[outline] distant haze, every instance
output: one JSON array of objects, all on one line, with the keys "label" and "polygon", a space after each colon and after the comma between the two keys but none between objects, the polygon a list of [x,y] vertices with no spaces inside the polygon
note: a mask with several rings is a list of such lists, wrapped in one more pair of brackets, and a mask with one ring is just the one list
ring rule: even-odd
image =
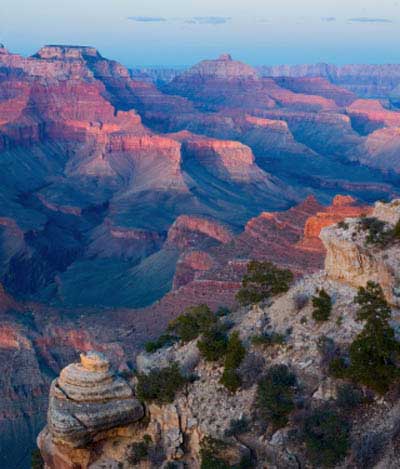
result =
[{"label": "distant haze", "polygon": [[400,63],[400,0],[282,0],[278,2],[265,0],[232,1],[226,0],[104,0],[0,0],[0,40],[13,52],[29,55],[45,44],[53,43],[94,45],[105,56],[115,58],[127,66],[187,66],[205,58],[214,58],[222,52],[228,52],[238,59],[254,65],[264,64],[329,62],[338,64],[349,63]]}]

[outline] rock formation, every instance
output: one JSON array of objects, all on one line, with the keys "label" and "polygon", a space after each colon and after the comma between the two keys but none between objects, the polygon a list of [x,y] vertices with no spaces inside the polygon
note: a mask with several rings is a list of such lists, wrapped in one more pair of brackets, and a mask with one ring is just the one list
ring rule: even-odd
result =
[{"label": "rock formation", "polygon": [[234,61],[230,55],[225,53],[220,55],[216,60],[205,60],[191,68],[181,76],[179,78],[185,79],[190,78],[196,80],[208,79],[225,80],[258,80],[258,74],[256,70],[248,65],[238,61]]},{"label": "rock formation", "polygon": [[[325,270],[332,279],[342,281],[355,287],[364,286],[370,280],[381,284],[388,301],[395,306],[400,305],[400,279],[398,273],[398,267],[400,260],[400,254],[397,241],[392,241],[386,246],[375,245],[367,240],[368,230],[363,229],[359,219],[345,219],[344,225],[336,225],[322,229],[321,238],[327,251],[325,262]],[[400,200],[396,199],[389,203],[377,202],[371,216],[387,224],[383,229],[388,230],[393,229],[394,225],[400,220]]]},{"label": "rock formation", "polygon": [[183,215],[178,217],[168,232],[167,242],[169,245],[173,245],[181,249],[185,249],[189,247],[197,247],[199,246],[208,239],[224,244],[230,242],[232,239],[232,235],[227,228],[214,221],[192,216]]},{"label": "rock formation", "polygon": [[324,210],[308,218],[304,227],[304,234],[303,238],[298,245],[307,249],[320,251],[321,247],[320,233],[322,229],[336,224],[346,218],[351,218],[363,215],[366,216],[372,211],[372,207],[368,206],[363,206],[357,203],[352,197],[339,195],[334,198],[331,206],[324,208]]},{"label": "rock formation", "polygon": [[183,151],[185,160],[194,159],[202,166],[213,175],[223,180],[234,181],[240,183],[254,183],[261,182],[268,183],[270,179],[269,175],[263,172],[255,163],[255,158],[250,148],[236,141],[213,139],[194,135],[187,132],[181,132],[175,136],[183,143]]},{"label": "rock formation", "polygon": [[350,105],[347,109],[347,113],[351,117],[354,127],[363,133],[366,134],[373,132],[373,131],[383,127],[400,127],[400,112],[391,111],[384,108],[378,100],[357,100]]},{"label": "rock formation", "polygon": [[63,462],[69,453],[72,459],[77,456],[82,456],[81,451],[74,451],[74,447],[78,449],[87,446],[95,440],[104,438],[104,432],[131,424],[143,417],[143,408],[135,397],[131,386],[123,378],[116,376],[110,368],[110,364],[104,355],[96,352],[89,352],[81,355],[81,362],[69,365],[61,372],[59,377],[51,385],[48,415],[48,425],[38,437],[39,447],[43,448],[46,464],[50,467],[58,467],[59,462],[63,467]]}]

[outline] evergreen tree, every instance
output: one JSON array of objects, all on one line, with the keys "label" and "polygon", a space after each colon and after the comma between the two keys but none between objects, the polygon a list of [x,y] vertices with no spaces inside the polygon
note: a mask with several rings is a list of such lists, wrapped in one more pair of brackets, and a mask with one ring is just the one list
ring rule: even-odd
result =
[{"label": "evergreen tree", "polygon": [[328,320],[332,309],[332,303],[331,298],[327,292],[323,288],[318,292],[318,296],[314,296],[312,299],[312,303],[314,308],[312,314],[314,320],[319,321],[324,321]]},{"label": "evergreen tree", "polygon": [[281,269],[277,267],[272,263],[267,261],[258,261],[252,260],[247,267],[247,272],[244,276],[242,282],[242,286],[236,296],[236,298],[240,304],[245,305],[257,303],[274,295],[288,291],[290,284],[293,279],[293,275],[291,271],[287,269]]},{"label": "evergreen tree", "polygon": [[391,316],[391,310],[385,298],[381,286],[373,282],[368,282],[366,287],[361,287],[354,301],[360,306],[357,315],[358,321],[365,321],[364,328],[350,346],[350,363],[349,375],[357,382],[367,386],[379,393],[383,394],[398,377],[399,373],[395,360],[400,349],[393,329],[389,323]]}]

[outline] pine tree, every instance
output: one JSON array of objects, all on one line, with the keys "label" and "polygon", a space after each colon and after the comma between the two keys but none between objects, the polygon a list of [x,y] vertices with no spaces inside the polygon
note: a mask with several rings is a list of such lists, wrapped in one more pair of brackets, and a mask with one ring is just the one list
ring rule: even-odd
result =
[{"label": "pine tree", "polygon": [[365,322],[364,328],[350,346],[350,363],[349,375],[357,382],[366,386],[383,395],[400,374],[395,362],[396,356],[400,350],[399,344],[395,337],[395,333],[389,322],[391,315],[391,310],[385,298],[381,286],[373,282],[368,282],[366,287],[361,287],[354,301],[360,306],[357,315],[357,320]]}]

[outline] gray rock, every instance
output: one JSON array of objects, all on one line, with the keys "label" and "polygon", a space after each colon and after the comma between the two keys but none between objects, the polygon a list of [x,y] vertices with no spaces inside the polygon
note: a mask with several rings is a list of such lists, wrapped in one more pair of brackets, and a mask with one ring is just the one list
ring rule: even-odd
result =
[{"label": "gray rock", "polygon": [[135,397],[133,391],[128,382],[117,376],[110,368],[109,362],[103,355],[92,352],[81,356],[81,363],[74,363],[63,369],[59,378],[52,381],[48,414],[48,427],[53,439],[73,447],[80,447],[88,444],[97,433],[117,427],[127,425],[140,419],[144,412],[142,406]]}]

